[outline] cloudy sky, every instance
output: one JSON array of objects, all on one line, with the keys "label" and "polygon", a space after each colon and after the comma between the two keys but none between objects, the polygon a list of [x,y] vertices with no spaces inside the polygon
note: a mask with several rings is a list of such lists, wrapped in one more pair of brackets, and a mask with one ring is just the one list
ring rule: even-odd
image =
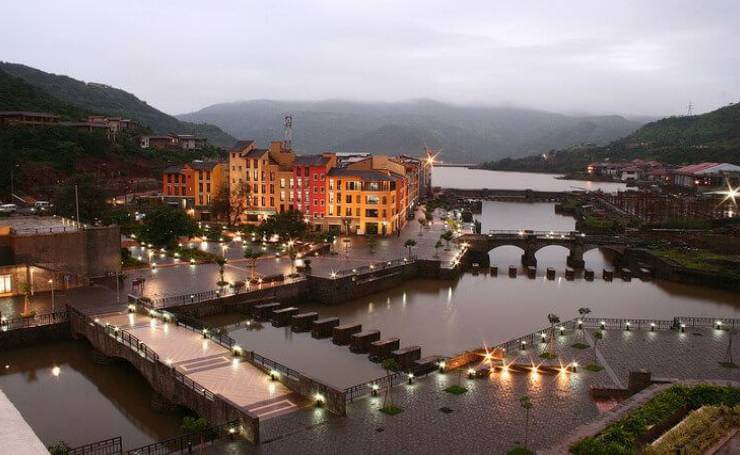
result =
[{"label": "cloudy sky", "polygon": [[517,105],[571,113],[613,113],[659,115],[684,113],[690,100],[698,113],[740,100],[740,2],[736,0],[570,0],[515,1],[291,0],[130,0],[115,2],[73,0],[3,0],[0,5],[0,60],[22,63],[87,81],[103,82],[129,91],[170,114],[188,112],[214,103],[251,99],[312,100],[330,98],[382,101],[428,98],[464,104]]}]

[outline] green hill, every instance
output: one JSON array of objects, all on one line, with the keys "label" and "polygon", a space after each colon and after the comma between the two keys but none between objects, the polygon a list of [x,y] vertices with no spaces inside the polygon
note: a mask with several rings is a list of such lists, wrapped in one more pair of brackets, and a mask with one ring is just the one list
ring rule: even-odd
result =
[{"label": "green hill", "polygon": [[664,163],[678,165],[702,162],[725,162],[740,165],[740,104],[733,104],[698,116],[670,117],[646,124],[633,133],[604,147],[592,146],[573,147],[543,155],[533,155],[517,159],[508,158],[486,163],[482,166],[489,169],[567,173],[583,171],[589,162],[608,160],[612,161],[631,160],[636,158],[657,160]]},{"label": "green hill", "polygon": [[169,133],[194,134],[206,137],[211,144],[225,148],[233,145],[235,139],[216,126],[204,123],[193,123],[181,121],[152,107],[132,94],[120,89],[97,83],[87,83],[62,75],[51,74],[25,65],[4,62],[0,62],[0,70],[23,80],[32,86],[60,101],[83,110],[88,110],[111,116],[119,116],[132,119],[149,128],[154,132],[164,134]]},{"label": "green hill", "polygon": [[61,116],[67,120],[77,120],[92,114],[92,112],[87,110],[76,107],[60,101],[57,99],[30,85],[21,79],[0,70],[0,111],[15,111],[19,110],[45,112],[54,113]]}]

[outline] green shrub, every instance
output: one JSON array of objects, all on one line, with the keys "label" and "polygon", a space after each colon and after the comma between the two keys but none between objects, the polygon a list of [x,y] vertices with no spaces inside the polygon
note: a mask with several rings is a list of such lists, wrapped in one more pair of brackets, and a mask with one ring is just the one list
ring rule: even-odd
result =
[{"label": "green shrub", "polygon": [[[658,394],[642,406],[611,425],[595,437],[585,438],[571,447],[571,453],[581,454],[634,453],[637,449],[637,441],[649,428],[662,422],[683,407],[695,409],[705,405],[721,405],[733,407],[740,403],[740,388],[732,388],[709,385],[701,385],[693,387],[688,387],[676,385]],[[624,451],[614,451],[621,447]]]}]

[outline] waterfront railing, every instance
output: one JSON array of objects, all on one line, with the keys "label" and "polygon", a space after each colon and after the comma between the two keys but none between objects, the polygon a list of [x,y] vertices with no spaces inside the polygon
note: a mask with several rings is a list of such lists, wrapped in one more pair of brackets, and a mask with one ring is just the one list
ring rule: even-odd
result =
[{"label": "waterfront railing", "polygon": [[122,439],[120,436],[111,438],[68,449],[65,453],[68,455],[122,455],[123,453]]},{"label": "waterfront railing", "polygon": [[404,257],[404,258],[376,262],[368,265],[355,267],[350,269],[344,269],[334,272],[337,278],[346,276],[359,275],[376,272],[380,270],[385,270],[404,266],[411,263],[415,262],[416,258],[415,257],[409,258]]},{"label": "waterfront railing", "polygon": [[4,317],[0,318],[0,331],[6,331],[24,328],[51,325],[68,321],[69,317],[67,310],[63,310],[49,313],[38,314],[31,317],[19,317],[8,319]]},{"label": "waterfront railing", "polygon": [[174,453],[178,453],[182,454],[195,452],[196,449],[208,446],[219,440],[234,437],[239,431],[240,424],[238,420],[234,420],[218,425],[211,426],[201,431],[189,433],[178,436],[127,451],[127,455],[166,455]]}]

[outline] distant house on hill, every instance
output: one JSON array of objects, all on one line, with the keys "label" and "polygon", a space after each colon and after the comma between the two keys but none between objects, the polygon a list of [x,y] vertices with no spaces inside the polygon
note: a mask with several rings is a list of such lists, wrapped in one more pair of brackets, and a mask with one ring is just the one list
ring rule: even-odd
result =
[{"label": "distant house on hill", "polygon": [[0,126],[24,125],[35,126],[53,126],[59,124],[59,116],[50,113],[22,111],[0,111]]},{"label": "distant house on hill", "polygon": [[732,184],[737,185],[740,180],[740,166],[728,163],[719,163],[705,162],[682,167],[672,172],[672,180],[675,185],[686,187],[716,187],[725,185],[728,180]]},{"label": "distant house on hill", "polygon": [[208,142],[204,137],[199,137],[189,134],[176,134],[172,133],[167,135],[144,135],[139,137],[139,143],[141,148],[170,149],[174,149],[179,148],[185,150],[198,150],[204,148]]}]

